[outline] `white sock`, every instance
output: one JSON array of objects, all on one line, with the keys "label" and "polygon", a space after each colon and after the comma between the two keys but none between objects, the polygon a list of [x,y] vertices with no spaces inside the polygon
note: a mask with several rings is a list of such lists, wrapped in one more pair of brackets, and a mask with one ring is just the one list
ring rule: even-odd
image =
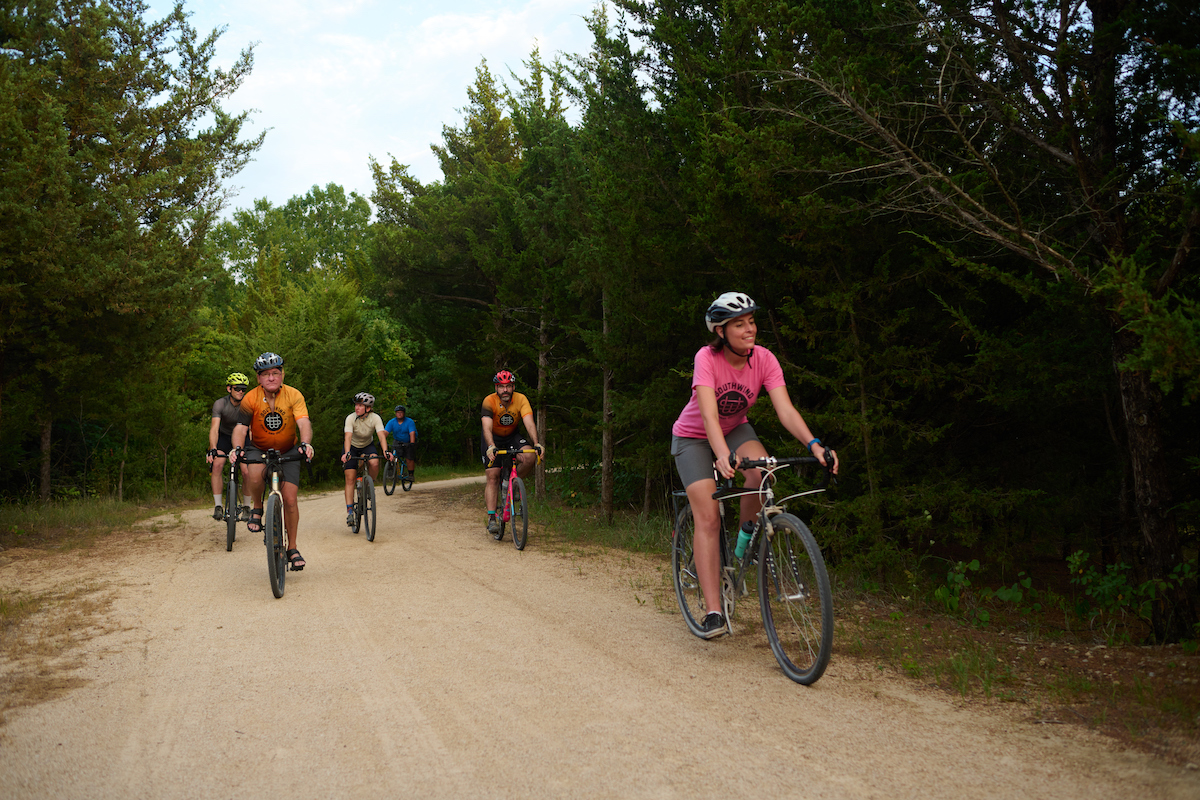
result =
[{"label": "white sock", "polygon": [[215,506],[223,506],[223,501],[222,496],[218,494],[214,494],[213,497]]},{"label": "white sock", "polygon": [[244,506],[249,507],[251,506],[251,502],[252,498],[248,495],[243,496]]}]

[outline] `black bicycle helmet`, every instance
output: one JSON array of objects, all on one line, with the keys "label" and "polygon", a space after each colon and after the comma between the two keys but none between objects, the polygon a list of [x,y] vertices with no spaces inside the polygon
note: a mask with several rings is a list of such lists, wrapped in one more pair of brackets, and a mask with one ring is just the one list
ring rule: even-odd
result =
[{"label": "black bicycle helmet", "polygon": [[406,406],[402,405],[395,405],[393,412],[404,412],[406,415],[407,411]]},{"label": "black bicycle helmet", "polygon": [[274,368],[282,368],[284,365],[284,360],[282,356],[272,352],[265,352],[260,355],[254,363],[254,370],[258,373]]},{"label": "black bicycle helmet", "polygon": [[716,327],[723,324],[736,317],[758,310],[758,306],[748,295],[738,292],[726,292],[719,296],[709,307],[705,315],[705,321],[709,331],[713,332]]}]

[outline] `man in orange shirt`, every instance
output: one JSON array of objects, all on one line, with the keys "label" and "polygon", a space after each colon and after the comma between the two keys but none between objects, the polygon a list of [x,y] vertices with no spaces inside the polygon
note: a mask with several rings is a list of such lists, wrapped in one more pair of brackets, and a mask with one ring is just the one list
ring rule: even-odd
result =
[{"label": "man in orange shirt", "polygon": [[[495,392],[484,399],[482,406],[482,431],[481,446],[486,478],[485,493],[485,506],[488,515],[487,530],[496,537],[500,530],[496,514],[501,468],[494,464],[496,449],[519,450],[532,446],[540,458],[545,449],[538,443],[532,408],[525,395],[515,392],[515,376],[509,370],[502,370],[493,377]],[[533,453],[521,453],[516,456],[518,475],[523,479],[531,472],[537,462]],[[518,432],[518,420],[522,421],[529,436],[528,440]]]},{"label": "man in orange shirt", "polygon": [[[236,460],[238,451],[245,443],[248,431],[252,436],[252,444],[246,448],[245,456],[256,460],[262,457],[263,451],[274,449],[285,455],[296,454],[302,447],[308,462],[313,458],[312,429],[305,399],[298,390],[284,384],[284,360],[280,355],[269,352],[259,356],[254,365],[259,385],[245,395],[240,405],[238,422],[231,437],[234,448],[231,458]],[[283,463],[281,489],[288,540],[287,557],[292,570],[302,570],[306,564],[296,547],[299,516],[298,497],[300,466],[298,460]],[[254,506],[248,528],[251,532],[262,532],[264,477],[265,464],[247,464],[247,479]]]}]

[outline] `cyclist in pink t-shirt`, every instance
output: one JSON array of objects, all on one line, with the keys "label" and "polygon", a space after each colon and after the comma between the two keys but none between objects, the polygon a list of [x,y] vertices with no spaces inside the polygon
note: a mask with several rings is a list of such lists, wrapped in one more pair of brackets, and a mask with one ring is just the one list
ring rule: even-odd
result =
[{"label": "cyclist in pink t-shirt", "polygon": [[[673,426],[672,452],[694,516],[694,560],[708,612],[703,621],[703,638],[711,639],[729,630],[721,607],[720,578],[719,505],[712,497],[716,489],[713,464],[722,478],[732,478],[737,470],[729,463],[731,451],[740,459],[760,459],[767,455],[746,416],[764,389],[784,426],[825,465],[825,447],[814,436],[790,399],[777,358],[764,347],[754,345],[757,331],[753,315],[758,306],[744,293],[726,292],[716,299],[705,313],[706,326],[717,338],[695,355],[692,396]],[[761,503],[754,494],[741,499],[740,520],[745,523],[754,519]],[[761,473],[756,469],[743,471],[747,487],[754,488],[761,484]],[[835,453],[833,472],[837,473],[837,457]]]}]

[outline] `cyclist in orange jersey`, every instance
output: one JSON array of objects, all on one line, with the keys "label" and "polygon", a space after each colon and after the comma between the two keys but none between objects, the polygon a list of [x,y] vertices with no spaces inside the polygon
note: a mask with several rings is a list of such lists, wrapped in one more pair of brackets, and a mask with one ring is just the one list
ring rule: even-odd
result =
[{"label": "cyclist in orange jersey", "polygon": [[[234,448],[231,458],[236,460],[238,451],[246,442],[247,432],[252,436],[252,443],[245,451],[245,456],[256,460],[262,457],[263,451],[273,448],[286,456],[303,450],[304,457],[311,462],[314,452],[312,445],[312,428],[304,396],[297,389],[284,384],[284,359],[277,354],[268,351],[259,356],[254,365],[259,385],[246,394],[240,405],[240,415],[232,437]],[[302,570],[306,563],[296,547],[299,517],[298,496],[300,465],[298,461],[283,463],[281,488],[288,539],[287,557],[292,570]],[[253,532],[262,532],[264,478],[265,464],[247,464],[247,478],[253,505],[248,529]]]}]

